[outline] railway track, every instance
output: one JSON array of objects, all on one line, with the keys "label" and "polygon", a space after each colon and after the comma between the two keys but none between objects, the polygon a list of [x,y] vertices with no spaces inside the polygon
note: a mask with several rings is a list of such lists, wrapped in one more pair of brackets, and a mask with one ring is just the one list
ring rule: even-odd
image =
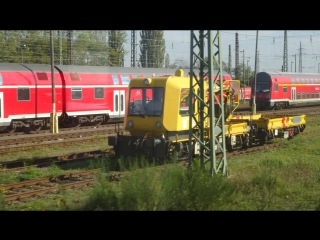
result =
[{"label": "railway track", "polygon": [[[35,179],[12,184],[0,185],[0,191],[4,196],[4,201],[11,203],[14,201],[19,201],[28,198],[56,192],[62,189],[78,188],[91,185],[95,183],[94,174],[100,172],[101,168],[95,169],[61,175],[47,178]],[[112,152],[112,150],[108,150],[103,152],[82,153],[76,156],[72,156],[68,155],[64,156],[58,156],[54,158],[39,159],[37,163],[27,167],[41,167],[52,163],[59,164],[63,164],[74,161],[82,161],[107,154]],[[279,142],[277,143],[272,143],[261,146],[255,146],[251,148],[230,152],[227,153],[227,157],[232,157],[245,154],[250,154],[256,152],[279,147],[284,146],[285,142]],[[1,171],[20,171],[26,168],[22,166],[22,161],[14,161],[6,163],[0,167],[5,167],[5,169],[1,169]],[[119,172],[119,167],[115,164],[106,176],[111,181],[117,180],[121,177],[125,176],[130,173]],[[318,134],[319,131],[303,132],[299,134]],[[178,162],[183,166],[187,166],[187,161],[183,160]]]},{"label": "railway track", "polygon": [[[78,188],[91,185],[95,183],[94,174],[99,172],[102,170],[99,168],[95,169],[72,173],[51,177],[37,179],[4,185],[0,185],[0,191],[3,195],[4,200],[8,203],[12,203],[14,201],[20,201],[24,199],[42,195],[50,193],[54,193],[58,191],[63,189]],[[246,154],[254,152],[281,146],[285,144],[282,143],[277,143],[273,144],[269,144],[264,146],[258,146],[251,149],[244,150],[240,152],[227,154],[229,157],[234,156],[241,154]],[[120,180],[119,179],[131,173],[129,172],[120,172],[118,168],[113,168],[106,174],[106,178],[110,181]],[[183,160],[177,163],[182,166],[187,166],[187,161]],[[165,165],[155,166],[159,169]],[[21,170],[21,168],[14,168],[11,170]],[[166,165],[174,165],[170,163]]]},{"label": "railway track", "polygon": [[[66,133],[74,131],[90,130],[103,129],[120,129],[124,127],[123,122],[116,122],[118,123],[113,123],[98,125],[90,125],[77,127],[69,128],[59,128],[59,133]],[[19,131],[11,133],[5,132],[0,132],[0,140],[1,138],[2,137],[15,137],[24,135],[31,136],[29,135],[44,134],[49,134],[51,133],[50,128],[46,129],[45,129],[37,131],[29,130]]]},{"label": "railway track", "polygon": [[7,202],[28,198],[54,192],[64,189],[77,188],[93,184],[96,181],[93,177],[94,174],[100,171],[100,169],[92,169],[94,170],[89,170],[73,173],[61,175],[53,177],[43,178],[20,182],[18,183],[8,184],[0,186],[0,191],[4,196],[4,200]]}]

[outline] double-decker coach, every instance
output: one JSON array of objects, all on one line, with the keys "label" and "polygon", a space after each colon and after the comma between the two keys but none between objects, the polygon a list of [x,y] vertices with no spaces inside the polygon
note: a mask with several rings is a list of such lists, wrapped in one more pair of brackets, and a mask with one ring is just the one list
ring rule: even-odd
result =
[{"label": "double-decker coach", "polygon": [[[303,106],[312,105],[316,105],[320,104],[320,74],[314,73],[302,73],[280,72],[257,72],[256,91],[256,98],[255,98],[257,110],[268,109],[276,109],[276,110],[288,107]],[[250,105],[252,106],[254,90],[254,82],[252,82],[252,92],[251,96]]]}]

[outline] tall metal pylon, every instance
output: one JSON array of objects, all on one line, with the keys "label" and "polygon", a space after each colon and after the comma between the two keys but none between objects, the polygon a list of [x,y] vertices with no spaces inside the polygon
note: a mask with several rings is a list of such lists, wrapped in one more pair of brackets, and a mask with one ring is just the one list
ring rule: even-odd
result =
[{"label": "tall metal pylon", "polygon": [[[205,169],[206,164],[210,162],[210,174],[219,173],[221,170],[224,175],[228,174],[227,164],[226,149],[225,128],[224,103],[217,98],[217,95],[223,96],[222,65],[221,42],[220,32],[218,30],[213,40],[212,35],[212,31],[208,30],[199,30],[199,37],[197,38],[194,30],[191,31],[190,60],[190,81],[189,104],[189,150],[191,154],[189,154],[189,168],[193,167],[192,166],[193,149],[197,149],[196,146],[199,146],[200,164],[201,168]],[[205,76],[208,76],[209,86],[209,105],[205,100]],[[215,145],[217,144],[222,151],[221,158],[217,160]],[[206,127],[209,122],[210,129],[209,134],[209,141],[206,140],[205,136],[208,137],[208,132],[205,131],[205,122],[207,120]],[[219,83],[220,89],[219,93],[215,93],[213,89],[219,78]],[[196,113],[193,109],[193,99],[197,102],[198,110]],[[199,66],[199,76],[196,75],[193,70],[197,66]],[[207,47],[208,62],[205,61],[205,44]],[[218,108],[215,109],[214,101],[218,101]],[[217,71],[216,75],[213,79],[215,68]],[[218,66],[214,67],[213,63],[217,63]],[[222,142],[218,141],[221,136]],[[217,48],[215,51],[213,47]]]},{"label": "tall metal pylon", "polygon": [[61,65],[63,64],[62,53],[62,30],[58,30],[58,35],[59,43],[58,41],[59,45],[59,64]]},{"label": "tall metal pylon", "polygon": [[136,32],[137,31],[133,30],[131,32],[131,67],[135,67],[136,63]]},{"label": "tall metal pylon", "polygon": [[228,65],[229,73],[232,77],[232,60],[231,49],[231,45],[229,45],[229,50]]},{"label": "tall metal pylon", "polygon": [[235,36],[235,79],[239,79],[239,46],[238,33],[236,33]]},{"label": "tall metal pylon", "polygon": [[301,41],[300,42],[299,57],[299,71],[297,71],[301,73],[302,71],[302,54]]},{"label": "tall metal pylon", "polygon": [[258,50],[257,57],[257,72],[259,72],[259,52]]},{"label": "tall metal pylon", "polygon": [[287,30],[285,30],[284,33],[284,49],[283,53],[284,51],[283,58],[283,72],[288,72],[288,59],[287,44]]},{"label": "tall metal pylon", "polygon": [[72,50],[73,46],[73,30],[68,30],[67,37],[67,47],[68,59],[69,65],[72,65],[73,63],[73,48]]}]

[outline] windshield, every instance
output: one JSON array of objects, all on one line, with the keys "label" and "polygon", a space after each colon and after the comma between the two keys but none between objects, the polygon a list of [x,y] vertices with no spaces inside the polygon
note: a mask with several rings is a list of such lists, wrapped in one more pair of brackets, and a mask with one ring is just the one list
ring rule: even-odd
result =
[{"label": "windshield", "polygon": [[158,116],[162,115],[163,111],[164,88],[162,87],[147,87],[143,88],[131,88],[130,91],[130,97],[129,114],[127,115],[154,116]]},{"label": "windshield", "polygon": [[269,83],[265,82],[258,82],[256,86],[256,91],[257,93],[270,92],[270,87]]}]

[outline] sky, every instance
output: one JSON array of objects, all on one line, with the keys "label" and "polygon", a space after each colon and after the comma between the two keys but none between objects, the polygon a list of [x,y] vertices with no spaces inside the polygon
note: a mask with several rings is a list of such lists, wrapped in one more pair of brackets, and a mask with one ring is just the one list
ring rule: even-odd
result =
[{"label": "sky", "polygon": [[[320,30],[309,31],[287,30],[287,40],[288,72],[294,72],[299,70],[299,64],[300,42],[301,44],[301,54],[302,72],[307,73],[318,73],[320,65]],[[222,61],[228,64],[229,46],[231,44],[231,64],[233,69],[235,66],[235,39],[236,33],[238,33],[239,49],[239,63],[249,65],[254,71],[255,65],[256,38],[257,34],[256,30],[245,31],[229,30],[220,30],[221,43]],[[284,30],[258,30],[259,71],[280,71],[283,64],[284,44]],[[190,61],[190,35],[191,31],[183,30],[164,30],[164,37],[166,45],[166,52],[170,57],[170,63],[173,63],[177,60],[181,59],[189,63]],[[131,32],[129,29],[128,34],[128,43],[125,44],[125,50],[129,52],[125,57],[124,67],[131,67]],[[140,39],[140,31],[136,30],[138,44]],[[198,29],[194,33],[198,39]],[[212,30],[214,37],[218,31]],[[138,46],[138,54],[141,52]]]}]

